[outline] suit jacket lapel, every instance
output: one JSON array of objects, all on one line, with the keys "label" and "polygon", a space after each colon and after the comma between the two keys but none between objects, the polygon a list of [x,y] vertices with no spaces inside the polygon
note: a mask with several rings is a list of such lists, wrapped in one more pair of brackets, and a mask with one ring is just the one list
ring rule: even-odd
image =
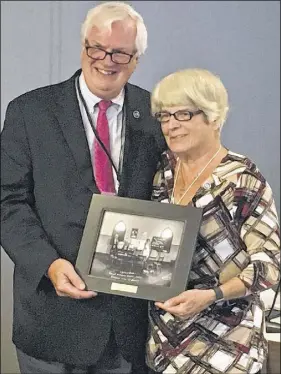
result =
[{"label": "suit jacket lapel", "polygon": [[98,193],[98,190],[94,180],[90,153],[78,101],[75,86],[75,78],[80,75],[81,70],[79,70],[68,80],[56,86],[59,89],[54,89],[55,113],[61,126],[64,136],[70,148],[77,167],[77,169],[80,174],[82,180],[86,186],[90,188],[93,193]]},{"label": "suit jacket lapel", "polygon": [[[99,193],[93,174],[90,152],[84,128],[75,86],[75,78],[80,75],[81,70],[78,70],[70,79],[55,86],[53,90],[54,98],[54,112],[59,122],[65,138],[71,150],[79,173],[84,184],[90,189],[92,193]],[[136,95],[129,83],[125,87],[125,109],[126,113],[125,122],[125,138],[123,164],[119,189],[118,196],[126,196],[131,176],[135,171],[136,159],[139,155],[138,148],[142,127],[143,111],[143,104],[139,95]]]},{"label": "suit jacket lapel", "polygon": [[[118,194],[120,196],[125,196],[126,194],[130,177],[134,168],[135,162],[138,153],[134,151],[138,145],[138,137],[136,134],[140,125],[141,117],[141,109],[143,106],[140,101],[139,96],[134,94],[130,84],[125,85],[125,140],[124,149],[123,164],[119,189]],[[139,113],[139,117],[135,115]]]}]

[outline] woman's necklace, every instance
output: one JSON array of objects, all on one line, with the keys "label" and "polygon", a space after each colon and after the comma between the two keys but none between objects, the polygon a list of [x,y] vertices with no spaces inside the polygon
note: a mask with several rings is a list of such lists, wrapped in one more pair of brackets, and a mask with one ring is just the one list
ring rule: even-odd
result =
[{"label": "woman's necklace", "polygon": [[176,175],[172,192],[171,199],[172,203],[176,204],[180,204],[180,203],[183,199],[187,193],[198,179],[209,165],[219,153],[222,147],[221,144],[219,148],[216,152],[204,167],[196,176],[191,183],[186,189],[179,200],[176,202],[174,197],[175,189],[178,177],[179,171],[181,167],[181,160],[179,160],[179,164]]}]

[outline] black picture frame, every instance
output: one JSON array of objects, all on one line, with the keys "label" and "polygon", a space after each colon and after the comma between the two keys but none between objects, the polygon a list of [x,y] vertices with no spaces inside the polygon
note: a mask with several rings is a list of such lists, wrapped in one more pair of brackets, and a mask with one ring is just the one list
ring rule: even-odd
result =
[{"label": "black picture frame", "polygon": [[[202,215],[202,209],[191,206],[184,206],[106,195],[94,194],[92,198],[78,254],[76,262],[76,270],[86,284],[88,290],[105,293],[157,301],[164,301],[184,291],[186,287]],[[153,246],[150,245],[153,237]]]}]

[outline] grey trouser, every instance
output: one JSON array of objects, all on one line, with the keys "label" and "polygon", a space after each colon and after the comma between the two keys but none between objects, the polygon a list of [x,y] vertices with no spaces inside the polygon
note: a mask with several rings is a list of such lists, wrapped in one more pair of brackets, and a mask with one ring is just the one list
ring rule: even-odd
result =
[{"label": "grey trouser", "polygon": [[111,341],[109,346],[105,350],[102,356],[96,364],[92,366],[78,366],[56,362],[48,362],[32,357],[17,349],[17,355],[21,374],[132,374],[132,365],[125,360],[121,355],[116,345],[115,338],[113,341],[111,336]]}]

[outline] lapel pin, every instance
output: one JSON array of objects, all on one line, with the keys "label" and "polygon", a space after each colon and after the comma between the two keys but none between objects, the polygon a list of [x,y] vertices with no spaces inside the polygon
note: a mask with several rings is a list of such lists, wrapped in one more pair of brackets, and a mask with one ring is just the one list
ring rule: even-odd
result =
[{"label": "lapel pin", "polygon": [[136,111],[133,111],[133,117],[136,119],[140,118],[140,112],[138,110],[134,110]]}]

